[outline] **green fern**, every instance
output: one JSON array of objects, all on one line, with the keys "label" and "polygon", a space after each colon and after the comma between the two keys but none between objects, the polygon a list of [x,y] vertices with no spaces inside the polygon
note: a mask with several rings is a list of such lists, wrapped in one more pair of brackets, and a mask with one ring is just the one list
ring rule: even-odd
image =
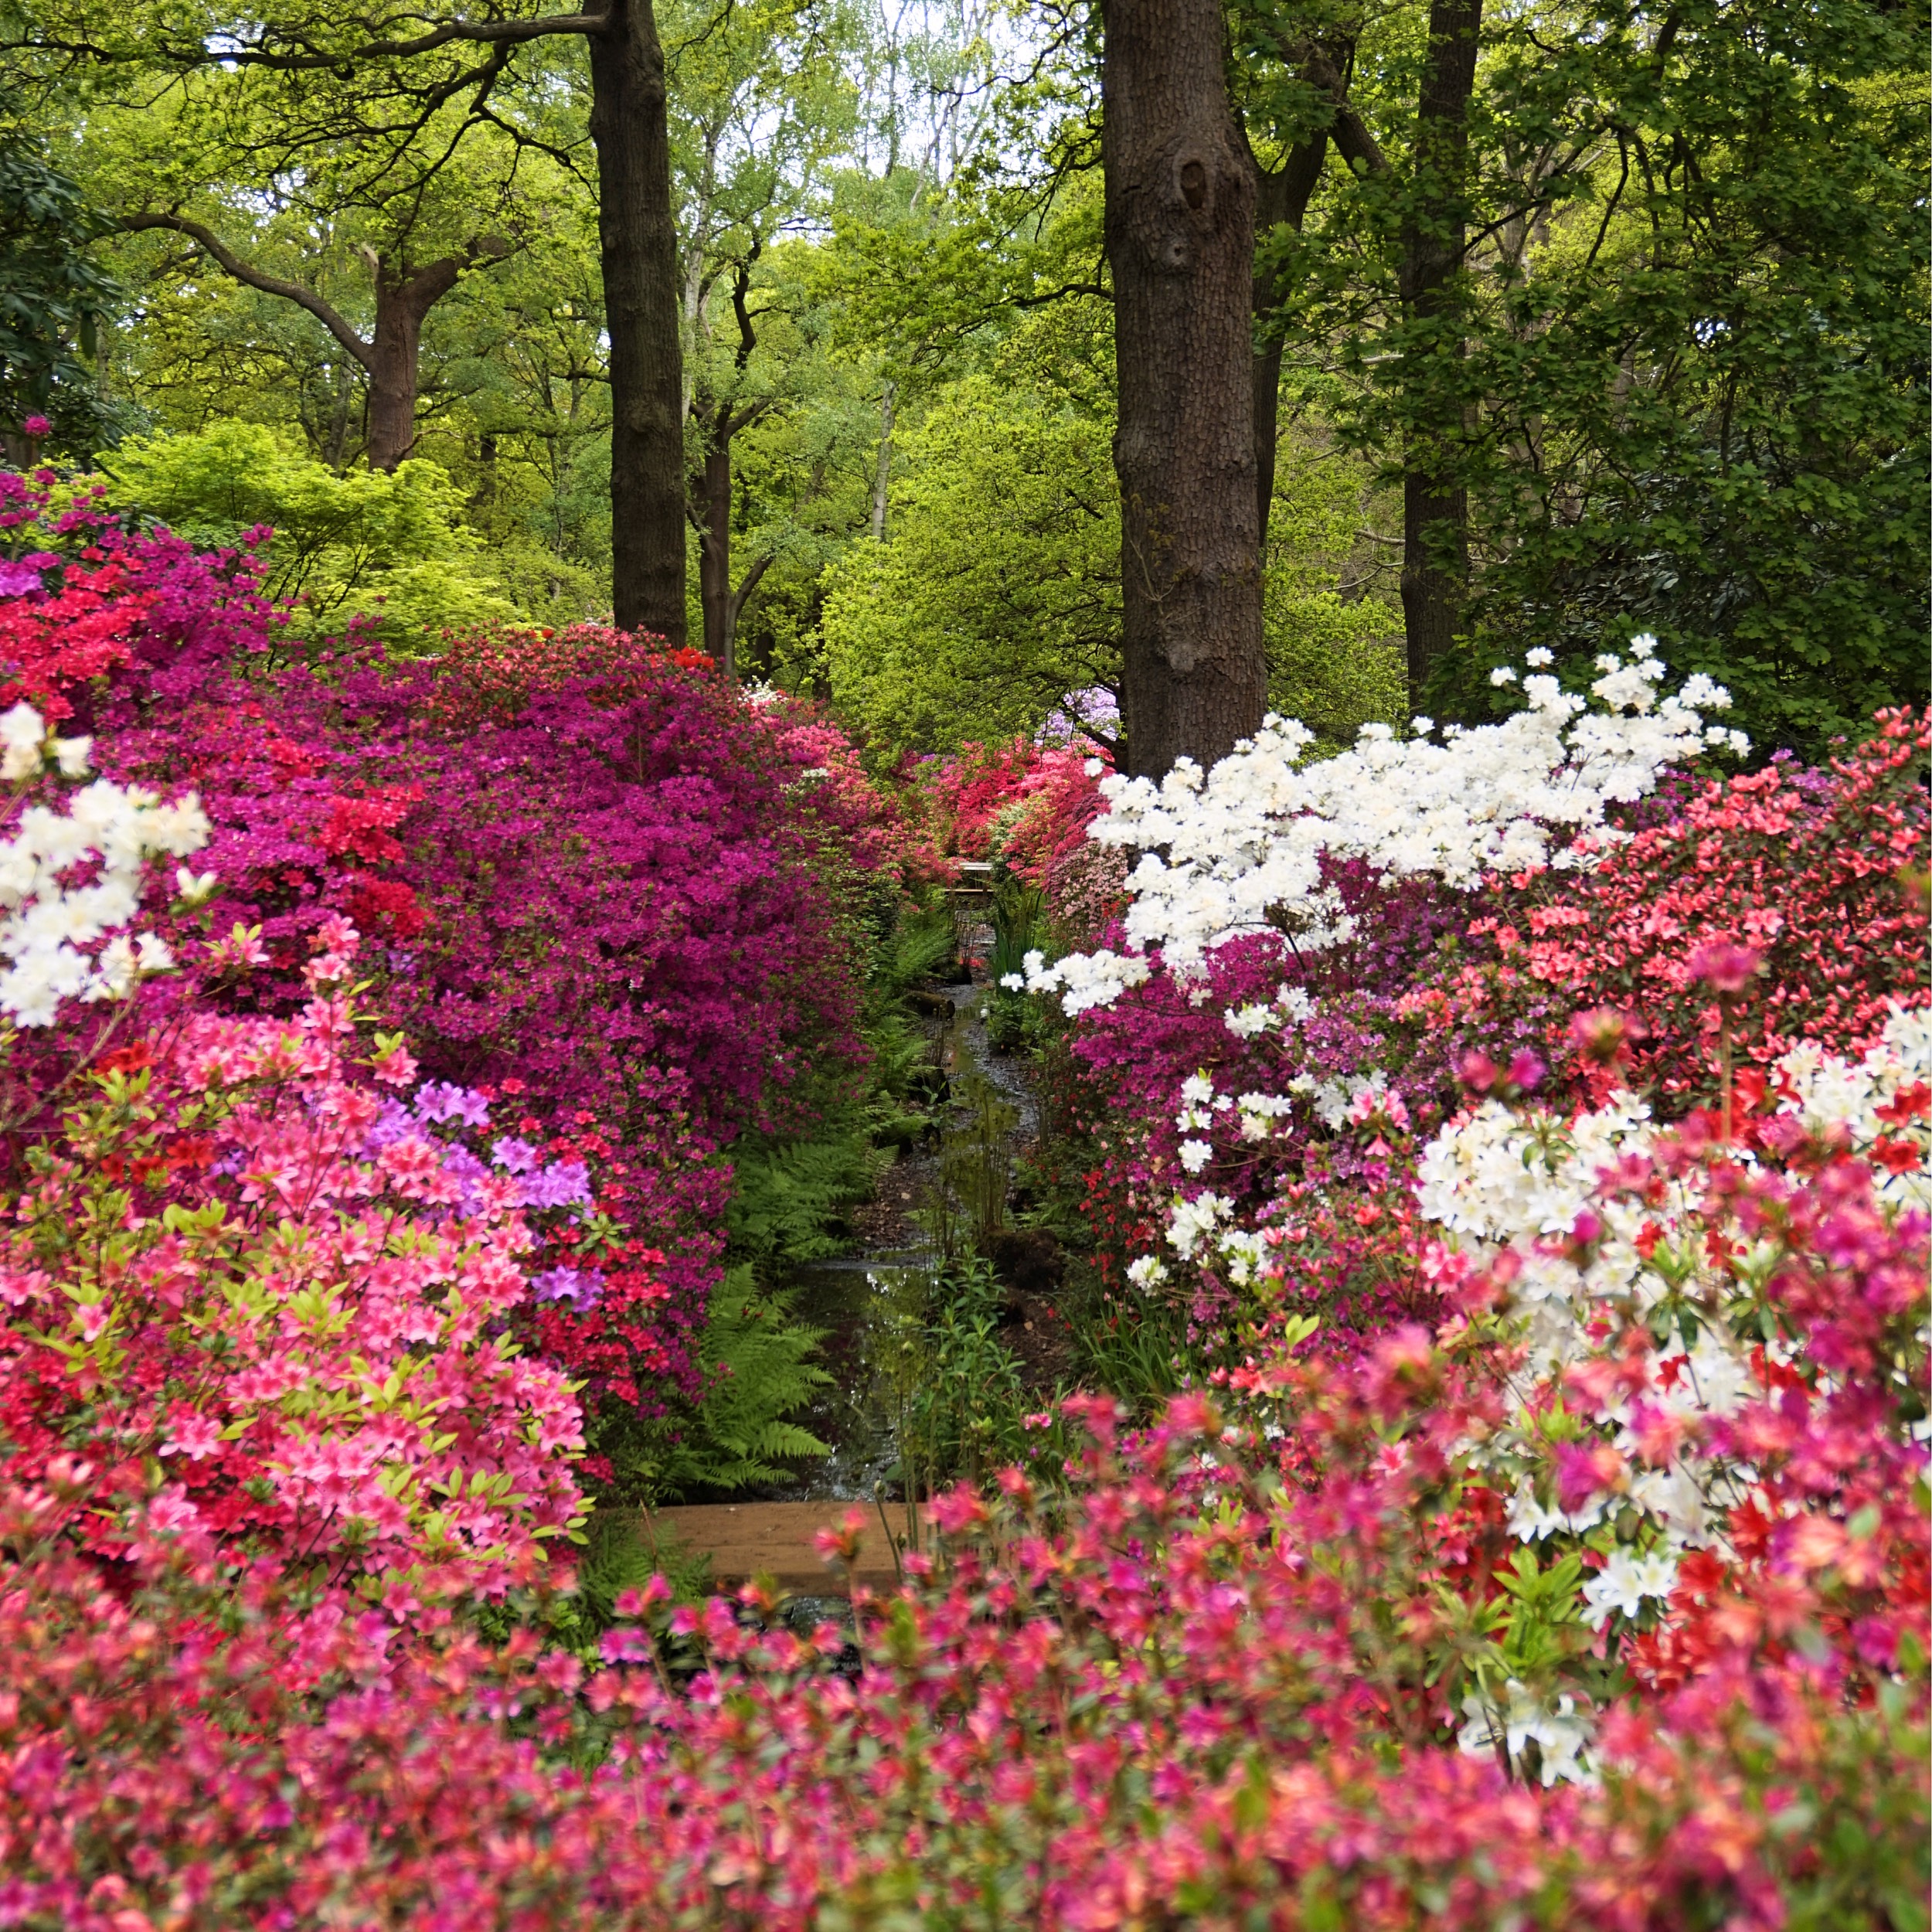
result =
[{"label": "green fern", "polygon": [[951,909],[943,902],[903,915],[888,941],[882,947],[876,969],[877,977],[894,996],[950,963],[957,949],[957,936]]},{"label": "green fern", "polygon": [[781,1477],[787,1461],[828,1454],[829,1446],[788,1417],[832,1378],[811,1359],[818,1349],[821,1332],[794,1321],[789,1294],[758,1291],[749,1267],[730,1269],[714,1296],[700,1353],[708,1383],[692,1427],[671,1450],[662,1476],[668,1489],[737,1488]]},{"label": "green fern", "polygon": [[588,1522],[577,1573],[577,1601],[584,1632],[594,1638],[615,1622],[614,1598],[625,1588],[644,1585],[654,1573],[665,1574],[678,1601],[696,1601],[711,1594],[710,1556],[685,1549],[674,1532],[655,1523],[646,1512],[606,1507],[595,1511]]},{"label": "green fern", "polygon": [[837,1225],[845,1208],[870,1195],[889,1157],[871,1147],[863,1127],[855,1124],[845,1131],[811,1141],[774,1141],[746,1135],[732,1149],[736,1186],[726,1217],[733,1258],[754,1264],[764,1276],[838,1253],[847,1244]]}]

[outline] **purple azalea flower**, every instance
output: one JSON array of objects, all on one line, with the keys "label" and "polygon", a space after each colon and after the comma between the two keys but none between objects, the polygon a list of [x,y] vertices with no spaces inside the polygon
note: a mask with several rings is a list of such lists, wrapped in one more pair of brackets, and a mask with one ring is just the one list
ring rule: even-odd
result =
[{"label": "purple azalea flower", "polygon": [[568,1301],[574,1310],[582,1312],[596,1306],[601,1296],[601,1283],[596,1276],[564,1265],[530,1277],[530,1287],[536,1300],[547,1301]]},{"label": "purple azalea flower", "polygon": [[548,1209],[588,1203],[590,1198],[587,1168],[582,1162],[560,1162],[527,1176],[523,1183],[523,1205],[532,1209]]},{"label": "purple azalea flower", "polygon": [[468,1127],[482,1127],[487,1124],[489,1103],[477,1093],[447,1083],[430,1083],[419,1089],[415,1100],[417,1118],[426,1123],[445,1122],[455,1120]]},{"label": "purple azalea flower", "polygon": [[13,561],[0,558],[0,597],[18,597],[39,594],[43,588],[39,570],[29,560]]},{"label": "purple azalea flower", "polygon": [[481,1160],[467,1148],[458,1145],[445,1148],[443,1158],[443,1168],[457,1181],[461,1190],[461,1205],[467,1210],[474,1209],[481,1202],[480,1184],[489,1177],[489,1172]]},{"label": "purple azalea flower", "polygon": [[492,1158],[495,1164],[514,1175],[527,1172],[536,1162],[536,1151],[528,1141],[512,1137],[505,1137],[495,1141],[492,1149]]},{"label": "purple azalea flower", "polygon": [[365,1135],[365,1148],[372,1153],[416,1133],[418,1123],[406,1107],[392,1100],[386,1100],[378,1116]]}]

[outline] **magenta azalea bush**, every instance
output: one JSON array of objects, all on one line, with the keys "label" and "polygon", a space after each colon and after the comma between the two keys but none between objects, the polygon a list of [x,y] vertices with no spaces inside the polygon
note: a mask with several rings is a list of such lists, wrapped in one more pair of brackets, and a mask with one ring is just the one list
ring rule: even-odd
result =
[{"label": "magenta azalea bush", "polygon": [[[791,1131],[864,1082],[849,903],[869,879],[893,892],[912,844],[893,804],[870,785],[844,736],[799,700],[746,704],[724,692],[702,657],[594,627],[451,638],[440,656],[394,662],[357,639],[291,658],[243,554],[198,558],[165,532],[129,532],[83,500],[55,517],[49,479],[11,479],[7,500],[24,594],[0,605],[0,645],[36,668],[20,689],[47,692],[94,729],[97,757],[113,779],[196,796],[212,831],[200,857],[211,890],[157,919],[156,934],[197,969],[142,988],[138,1025],[161,1024],[187,1004],[250,1018],[299,1012],[316,936],[343,919],[363,935],[363,995],[431,1079],[477,1095],[518,1144],[575,1158],[585,1178],[573,1197],[547,1202],[557,1287],[511,1320],[525,1343],[578,1381],[594,1440],[585,1471],[622,1488],[645,1425],[672,1419],[703,1393],[699,1344],[721,1266],[730,1143],[748,1129]],[[95,640],[85,658],[48,655],[84,587]]]},{"label": "magenta azalea bush", "polygon": [[[794,1630],[761,1593],[679,1605],[659,1577],[587,1614],[573,1541],[634,1427],[692,1394],[736,1135],[795,1130],[862,1079],[852,906],[934,859],[833,725],[798,701],[723,690],[702,662],[597,628],[450,639],[443,658],[396,665],[358,641],[291,660],[248,569],[51,502],[49,477],[7,483],[0,723],[0,1116],[9,1178],[0,1240],[0,1924],[40,1928],[794,1927],[1827,1929],[1923,1927],[1927,1872],[1927,1243],[1932,1229],[1932,1012],[1906,925],[1923,867],[1923,721],[1893,716],[1828,773],[1655,781],[1699,746],[1730,743],[1648,659],[1604,673],[1605,723],[1541,687],[1521,728],[1413,750],[1369,734],[1359,757],[1417,781],[1380,804],[1274,736],[1228,777],[1182,777],[1164,802],[1028,750],[958,767],[953,829],[1039,879],[1111,880],[1080,954],[1029,971],[1066,997],[1066,1049],[1097,1131],[1089,1203],[1115,1294],[1185,1311],[1203,1372],[1155,1417],[1084,1393],[1037,1417],[1032,1465],[930,1499],[933,1544],[847,1625]],[[869,1531],[859,1513],[823,1539],[834,1580]],[[1063,864],[1081,828],[1109,866]]]},{"label": "magenta azalea bush", "polygon": [[[758,1594],[667,1615],[658,1587],[631,1593],[594,1659],[339,1613],[267,1566],[213,1568],[166,1536],[136,1534],[124,1593],[107,1593],[70,1556],[73,1474],[9,1494],[3,1533],[21,1559],[0,1600],[9,1635],[0,1720],[12,1763],[1,1906],[20,1921],[324,1923],[345,1911],[396,1924],[1296,1926],[1878,1927],[1921,1922],[1925,1808],[1923,1456],[1910,1430],[1924,1311],[1925,1215],[1889,1210],[1855,1148],[1720,1186],[1723,1157],[1679,1139],[1617,1179],[1640,1198],[1702,1175],[1709,1205],[1678,1231],[1737,1257],[1717,1277],[1753,1295],[1781,1345],[1782,1368],[1698,1446],[1749,1462],[1724,1502],[1730,1534],[1653,1598],[1614,1526],[1592,1570],[1573,1553],[1547,1562],[1510,1536],[1481,1453],[1518,1412],[1522,1366],[1495,1326],[1516,1276],[1500,1265],[1458,1278],[1444,1331],[1398,1328],[1347,1367],[1281,1355],[1127,1436],[1104,1400],[1072,1404],[1081,1444],[1054,1492],[1012,1471],[992,1492],[936,1502],[940,1550],[893,1600],[860,1605],[859,1674],[831,1668],[845,1638],[748,1627]],[[1696,1437],[1638,1393],[1659,1363],[1647,1328],[1611,1324],[1567,1376],[1586,1410],[1625,1386],[1637,1441],[1630,1471],[1670,1471]],[[1532,1455],[1568,1506],[1628,1480],[1565,1432],[1552,1387]],[[864,1521],[856,1514],[829,1551],[850,1555]]]}]

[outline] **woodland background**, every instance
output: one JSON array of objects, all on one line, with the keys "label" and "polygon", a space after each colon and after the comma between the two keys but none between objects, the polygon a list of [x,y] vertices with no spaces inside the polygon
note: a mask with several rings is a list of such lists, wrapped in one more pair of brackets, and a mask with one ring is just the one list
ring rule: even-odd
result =
[{"label": "woodland background", "polygon": [[[1926,687],[1923,9],[1867,0],[1534,0],[1464,22],[1481,48],[1454,182],[1418,146],[1429,8],[1242,3],[1227,12],[1230,89],[1261,187],[1253,286],[1260,461],[1273,471],[1264,549],[1270,702],[1338,743],[1366,719],[1487,716],[1492,666],[1540,646],[1571,667],[1644,630],[1677,668],[1720,676],[1756,742],[1808,752]],[[121,498],[204,543],[272,524],[268,590],[301,600],[298,632],[319,638],[355,621],[396,644],[492,617],[564,625],[611,609],[610,393],[584,39],[460,44],[383,69],[321,59],[358,22],[315,0],[275,12],[282,41],[320,50],[301,72],[223,63],[221,19],[118,1],[73,14],[11,2],[0,12],[0,416],[12,455],[104,468]],[[1076,694],[1118,689],[1121,594],[1111,309],[1099,171],[1099,22],[1085,9],[973,0],[672,0],[657,18],[666,64],[685,378],[690,634],[749,679],[828,697],[880,759],[1033,730]],[[1464,635],[1404,689],[1402,449],[1427,438],[1465,519]],[[1419,246],[1462,237],[1433,308],[1404,294]],[[434,29],[434,8],[389,22],[396,34]]]}]

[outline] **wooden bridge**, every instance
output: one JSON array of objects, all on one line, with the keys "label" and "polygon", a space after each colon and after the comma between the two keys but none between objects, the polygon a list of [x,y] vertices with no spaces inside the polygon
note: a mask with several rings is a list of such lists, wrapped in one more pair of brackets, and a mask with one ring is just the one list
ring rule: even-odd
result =
[{"label": "wooden bridge", "polygon": [[[675,1539],[682,1552],[709,1554],[713,1584],[724,1590],[757,1577],[770,1577],[781,1591],[811,1595],[843,1595],[849,1580],[876,1590],[890,1590],[898,1581],[886,1530],[875,1506],[847,1501],[690,1505],[661,1509],[649,1514],[646,1531]],[[864,1511],[866,1526],[855,1573],[849,1577],[842,1566],[825,1563],[815,1550],[813,1537],[820,1529],[838,1528],[854,1508]],[[889,1519],[902,1517],[903,1505],[888,1505]]]}]

